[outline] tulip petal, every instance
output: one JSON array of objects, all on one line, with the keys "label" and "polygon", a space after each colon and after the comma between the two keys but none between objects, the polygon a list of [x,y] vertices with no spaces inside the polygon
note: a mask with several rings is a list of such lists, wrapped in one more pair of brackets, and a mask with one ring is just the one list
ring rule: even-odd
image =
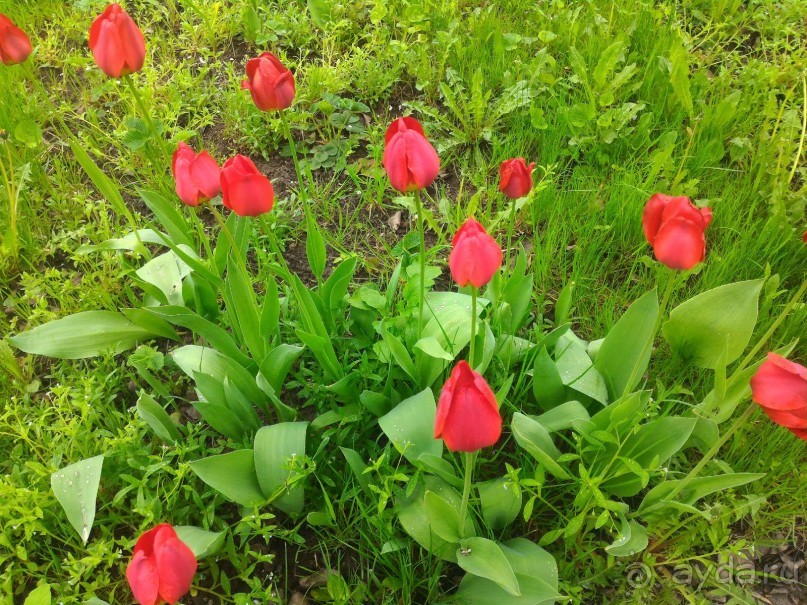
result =
[{"label": "tulip petal", "polygon": [[154,560],[146,555],[144,551],[136,551],[126,570],[126,577],[136,601],[141,605],[155,605],[159,597],[159,579]]},{"label": "tulip petal", "polygon": [[96,44],[92,50],[94,58],[100,69],[108,76],[118,78],[123,74],[125,62],[125,54],[119,34],[115,24],[108,20],[106,20],[101,23]]},{"label": "tulip petal", "polygon": [[775,423],[787,428],[803,429],[807,429],[807,408],[801,408],[798,410],[787,411],[775,410],[763,407],[763,412]]},{"label": "tulip petal", "polygon": [[752,397],[754,401],[769,410],[794,410],[807,407],[807,368],[786,359],[773,353],[769,353],[768,358],[761,365],[751,380]]},{"label": "tulip petal", "polygon": [[408,133],[405,140],[407,168],[409,176],[409,189],[422,189],[431,185],[439,173],[440,163],[436,150],[422,135]]},{"label": "tulip petal", "polygon": [[169,604],[175,603],[190,590],[191,584],[197,568],[197,562],[190,548],[179,539],[173,529],[169,527],[161,531],[155,538],[154,552],[156,565],[159,575],[159,596]]},{"label": "tulip petal", "polygon": [[687,270],[692,268],[702,261],[705,256],[705,242],[702,227],[683,217],[676,217],[668,221],[665,221],[656,235],[653,242],[654,253],[658,260],[672,269]]},{"label": "tulip petal", "polygon": [[502,421],[494,395],[482,376],[471,369],[467,362],[461,360],[455,367],[444,388],[447,395],[441,394],[435,426],[435,435],[443,438],[447,447],[453,451],[472,452],[494,444],[501,435]]},{"label": "tulip petal", "polygon": [[6,27],[4,31],[0,29],[0,62],[8,65],[21,63],[26,60],[32,51],[32,45],[26,33],[12,24]]},{"label": "tulip petal", "polygon": [[228,187],[224,189],[225,195],[223,199],[226,206],[241,216],[257,216],[271,210],[274,202],[274,194],[272,186],[268,178],[260,174],[253,174],[244,176],[228,179]]},{"label": "tulip petal", "polygon": [[145,58],[145,40],[143,34],[129,15],[123,12],[119,18],[118,26],[125,59],[125,67],[126,73],[131,73],[136,72],[142,69]]},{"label": "tulip petal", "polygon": [[207,151],[202,151],[190,165],[190,175],[199,191],[203,194],[205,198],[211,199],[220,193],[220,169],[215,160],[211,157]]},{"label": "tulip petal", "polygon": [[392,186],[397,190],[401,192],[406,192],[409,185],[409,174],[404,140],[399,137],[391,141],[385,148],[382,162]]},{"label": "tulip petal", "polygon": [[649,199],[644,208],[642,220],[643,231],[649,244],[653,245],[655,237],[659,230],[662,220],[662,214],[665,207],[671,198],[665,194],[657,193]]},{"label": "tulip petal", "polygon": [[192,163],[187,157],[177,157],[174,163],[174,167],[175,189],[178,196],[184,203],[190,206],[198,206],[199,202],[199,190],[191,174],[191,169]]}]

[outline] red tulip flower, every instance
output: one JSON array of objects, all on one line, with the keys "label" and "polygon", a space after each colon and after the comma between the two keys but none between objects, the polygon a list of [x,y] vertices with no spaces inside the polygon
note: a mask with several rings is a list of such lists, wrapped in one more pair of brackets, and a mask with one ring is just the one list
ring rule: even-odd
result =
[{"label": "red tulip flower", "polygon": [[129,15],[116,3],[112,3],[106,9],[92,24],[90,29],[89,46],[92,51],[95,62],[104,73],[110,77],[117,78],[139,71],[143,66],[145,58],[145,42],[143,34]]},{"label": "red tulip flower", "polygon": [[688,270],[704,260],[706,247],[704,233],[713,218],[710,208],[696,208],[687,197],[675,197],[657,193],[650,198],[646,204],[642,218],[644,234],[653,248],[656,259],[671,269]]},{"label": "red tulip flower", "polygon": [[264,111],[282,110],[291,106],[296,93],[294,77],[290,70],[285,67],[275,55],[265,52],[258,57],[249,60],[246,65],[247,80],[243,81],[241,87],[250,91],[253,101],[258,108]]},{"label": "red tulip flower", "polygon": [[184,203],[189,206],[196,206],[211,199],[220,193],[220,167],[207,151],[203,151],[197,155],[190,147],[181,141],[172,158],[172,170],[175,181],[175,187],[177,194]]},{"label": "red tulip flower", "polygon": [[500,437],[502,429],[502,420],[497,402],[494,394],[485,380],[478,372],[474,371],[466,361],[462,360],[455,366],[443,387],[440,395],[436,413],[434,437],[443,439],[447,447],[452,451],[473,452],[496,443]]},{"label": "red tulip flower", "polygon": [[126,570],[126,576],[136,601],[141,605],[155,605],[164,601],[172,605],[190,590],[192,580],[197,568],[197,562],[193,553],[188,546],[179,539],[173,527],[167,523],[163,523],[144,533],[138,540],[134,548],[133,556]]},{"label": "red tulip flower", "polygon": [[517,199],[526,196],[532,188],[533,184],[531,173],[535,166],[534,162],[528,165],[523,158],[516,158],[503,161],[499,168],[500,180],[499,189],[508,197],[512,199]]},{"label": "red tulip flower", "polygon": [[408,192],[422,189],[430,185],[438,175],[440,168],[440,161],[436,151],[426,138],[422,127],[418,121],[410,117],[403,117],[395,120],[388,128],[385,138],[385,148],[383,156],[383,165],[394,188],[401,192]]},{"label": "red tulip flower", "polygon": [[24,62],[32,52],[32,46],[29,38],[25,32],[18,27],[4,14],[0,13],[0,62],[6,65],[12,65]]},{"label": "red tulip flower", "polygon": [[771,352],[752,378],[750,382],[753,400],[761,406],[765,414],[774,422],[786,428],[802,439],[807,440],[807,368]]},{"label": "red tulip flower", "polygon": [[222,166],[220,179],[223,202],[225,206],[241,216],[256,216],[270,211],[274,203],[274,192],[270,180],[260,172],[250,159],[242,155],[236,155]]},{"label": "red tulip flower", "polygon": [[487,233],[482,225],[472,218],[468,218],[456,233],[452,241],[453,248],[449,257],[449,266],[453,279],[462,287],[470,284],[479,289],[489,282],[502,265],[503,254],[501,248],[495,240]]}]

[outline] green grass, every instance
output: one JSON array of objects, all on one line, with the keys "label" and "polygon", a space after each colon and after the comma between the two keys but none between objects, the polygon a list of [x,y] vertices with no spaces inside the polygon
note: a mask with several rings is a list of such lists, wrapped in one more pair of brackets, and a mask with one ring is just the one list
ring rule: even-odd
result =
[{"label": "green grass", "polygon": [[[802,242],[807,194],[804,132],[805,0],[681,0],[677,2],[467,2],[459,0],[360,0],[338,3],[324,31],[312,23],[304,2],[135,1],[125,4],[146,34],[149,57],[135,81],[168,136],[209,148],[220,161],[239,151],[257,159],[268,176],[294,175],[278,118],[259,113],[239,86],[246,58],[271,49],[296,73],[298,96],[290,117],[297,140],[316,176],[315,208],[333,258],[359,257],[359,280],[387,284],[410,223],[408,210],[389,187],[380,162],[388,120],[412,111],[440,151],[443,170],[426,205],[438,230],[428,235],[433,263],[444,266],[451,235],[470,211],[488,225],[508,208],[496,190],[498,164],[518,155],[537,162],[543,185],[518,216],[518,236],[530,255],[538,327],[551,318],[559,291],[574,282],[573,328],[582,338],[598,338],[656,281],[640,226],[643,204],[656,190],[685,195],[712,208],[716,218],[707,233],[707,262],[677,295],[679,300],[728,282],[779,275],[764,295],[756,336],[764,333],[807,272],[807,250]],[[79,603],[93,594],[113,602],[130,598],[121,572],[136,533],[159,520],[231,530],[218,561],[202,564],[200,584],[222,602],[241,603],[297,590],[297,578],[329,567],[340,571],[358,603],[437,603],[457,570],[408,548],[382,553],[383,544],[402,536],[392,511],[363,494],[336,453],[318,451],[316,477],[339,514],[334,527],[299,528],[286,519],[251,519],[204,486],[187,463],[225,447],[225,441],[199,427],[177,448],[162,448],[132,411],[140,378],[123,356],[71,362],[29,357],[4,346],[0,352],[0,519],[0,596],[16,603],[41,580],[50,583],[60,603]],[[124,86],[96,70],[85,42],[89,25],[106,1],[0,0],[0,10],[30,32],[37,53],[26,66],[0,67],[0,163],[26,178],[18,195],[19,255],[5,239],[0,258],[0,334],[11,334],[78,311],[126,307],[139,296],[126,281],[130,268],[114,253],[79,255],[78,246],[120,236],[129,229],[83,174],[62,134],[63,123],[122,189],[141,225],[149,218],[134,189],[144,183],[170,194],[173,184],[159,169],[159,148],[144,140],[144,127]],[[658,563],[733,551],[742,540],[799,539],[807,501],[803,444],[759,415],[722,450],[720,459],[736,471],[767,473],[765,478],[718,503],[726,513],[713,523],[699,517],[654,557]],[[80,544],[50,492],[49,474],[65,464],[107,452],[95,530],[87,547]],[[577,602],[595,602],[604,586],[623,591],[625,560],[611,561],[592,543],[549,546],[561,566],[562,590]],[[674,394],[660,404],[678,410],[695,404],[712,386],[712,374],[688,366],[661,345],[647,379]],[[302,206],[286,185],[272,216],[290,254],[304,258]],[[571,517],[568,489],[546,486],[544,509],[522,528],[532,540]],[[377,427],[346,425],[333,430],[333,443],[353,442],[366,459],[377,459],[385,447]],[[328,393],[309,382],[317,374],[301,366],[292,381],[313,414],[329,407]],[[771,349],[805,335],[807,308],[802,302],[774,336]],[[666,585],[655,598],[660,602],[697,602]],[[257,237],[259,282],[269,276],[265,243]],[[9,225],[7,190],[0,186],[0,230]],[[377,485],[397,472],[397,460],[380,467]],[[752,493],[765,499],[749,509],[742,504]],[[397,232],[386,221],[403,209]],[[314,495],[314,510],[325,510],[324,498]],[[307,549],[293,546],[298,535],[306,535]],[[175,385],[172,394],[184,397],[186,382]],[[683,458],[672,471],[689,470]],[[803,344],[793,354],[804,363]]]}]

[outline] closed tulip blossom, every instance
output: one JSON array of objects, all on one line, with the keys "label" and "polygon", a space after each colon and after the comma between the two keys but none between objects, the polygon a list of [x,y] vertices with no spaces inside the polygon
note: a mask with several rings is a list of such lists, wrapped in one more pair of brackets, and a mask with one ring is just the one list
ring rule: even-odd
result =
[{"label": "closed tulip blossom", "polygon": [[764,413],[774,422],[786,428],[800,438],[807,441],[807,368],[771,352],[750,381],[753,401],[760,405]]},{"label": "closed tulip blossom", "polygon": [[145,58],[145,42],[143,34],[129,15],[116,3],[112,3],[106,9],[92,24],[90,30],[89,45],[96,63],[101,70],[110,77],[117,78],[139,71],[143,66]]},{"label": "closed tulip blossom", "polygon": [[494,238],[489,235],[481,224],[472,218],[468,218],[455,235],[452,241],[452,250],[449,257],[449,265],[452,277],[460,286],[464,287],[470,284],[477,288],[481,288],[489,282],[502,265],[503,255],[502,250]]},{"label": "closed tulip blossom", "polygon": [[220,193],[220,168],[216,162],[206,150],[196,154],[185,142],[180,142],[173,156],[172,163],[172,171],[175,181],[175,188],[178,196],[187,206],[196,206],[209,200]]},{"label": "closed tulip blossom", "polygon": [[220,180],[223,204],[240,216],[257,216],[270,211],[274,203],[274,192],[270,180],[258,170],[254,163],[248,158],[242,155],[237,155],[223,164]]},{"label": "closed tulip blossom", "polygon": [[706,247],[704,232],[712,220],[712,211],[708,208],[698,208],[692,204],[689,198],[681,196],[677,197],[657,193],[648,200],[644,209],[642,221],[644,233],[648,241],[653,248],[656,259],[671,269],[682,270],[691,269],[704,260]]},{"label": "closed tulip blossom", "polygon": [[12,65],[22,63],[28,58],[32,51],[32,46],[29,38],[25,32],[14,24],[8,17],[0,13],[0,62],[6,65]]},{"label": "closed tulip blossom", "polygon": [[285,67],[276,56],[269,52],[265,52],[258,57],[249,60],[246,65],[247,80],[243,81],[241,87],[250,91],[254,104],[263,111],[273,111],[286,109],[291,106],[296,93],[294,77],[290,70]]},{"label": "closed tulip blossom", "polygon": [[532,188],[533,184],[531,173],[535,166],[534,162],[528,165],[523,158],[507,159],[500,166],[500,179],[499,188],[501,192],[511,199],[517,199],[526,196]]},{"label": "closed tulip blossom", "polygon": [[191,584],[197,568],[197,562],[193,553],[187,545],[179,539],[173,527],[167,523],[163,523],[144,533],[138,540],[134,548],[133,556],[126,570],[126,576],[136,601],[141,605],[156,605],[164,602],[172,605],[190,590]]},{"label": "closed tulip blossom", "polygon": [[439,398],[435,420],[434,437],[443,439],[450,451],[473,452],[496,443],[500,437],[502,429],[502,419],[495,396],[486,381],[478,372],[474,371],[466,361],[462,360],[455,366],[443,387]]},{"label": "closed tulip blossom", "polygon": [[422,189],[429,186],[436,178],[440,169],[440,161],[436,151],[426,138],[422,127],[416,119],[409,117],[402,117],[392,122],[385,135],[385,147],[383,157],[383,165],[394,188],[401,192],[408,192]]}]

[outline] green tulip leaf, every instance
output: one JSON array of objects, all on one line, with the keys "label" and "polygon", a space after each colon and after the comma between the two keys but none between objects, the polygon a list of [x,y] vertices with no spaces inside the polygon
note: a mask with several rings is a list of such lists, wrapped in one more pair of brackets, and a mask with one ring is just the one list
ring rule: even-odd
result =
[{"label": "green tulip leaf", "polygon": [[96,509],[96,500],[104,458],[103,454],[70,465],[55,472],[51,475],[51,484],[53,492],[61,505],[70,523],[78,533],[84,544],[88,541],[94,520]]}]

